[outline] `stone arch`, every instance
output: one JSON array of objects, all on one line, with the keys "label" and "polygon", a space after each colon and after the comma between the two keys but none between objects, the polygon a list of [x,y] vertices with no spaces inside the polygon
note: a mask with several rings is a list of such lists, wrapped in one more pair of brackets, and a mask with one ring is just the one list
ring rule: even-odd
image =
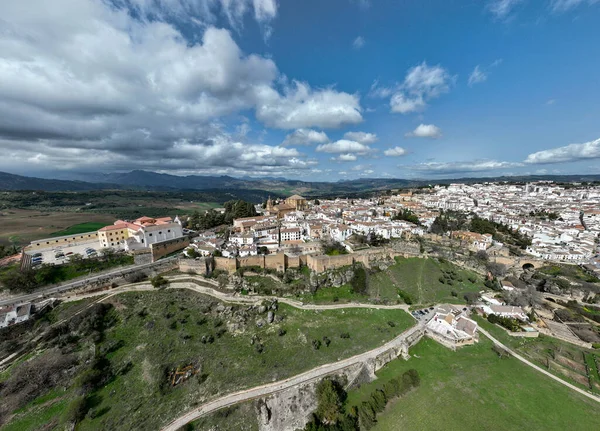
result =
[{"label": "stone arch", "polygon": [[534,263],[530,262],[526,262],[522,265],[522,269],[524,270],[528,270],[535,269],[535,267]]}]

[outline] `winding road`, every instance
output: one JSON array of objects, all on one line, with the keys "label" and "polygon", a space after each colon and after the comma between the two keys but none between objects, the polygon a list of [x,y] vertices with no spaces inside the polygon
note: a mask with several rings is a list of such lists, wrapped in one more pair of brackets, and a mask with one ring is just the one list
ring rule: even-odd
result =
[{"label": "winding road", "polygon": [[[377,304],[357,303],[317,304],[306,304],[300,301],[288,298],[281,297],[254,295],[242,295],[229,293],[218,290],[210,286],[212,283],[210,281],[198,276],[187,276],[179,276],[165,277],[171,282],[167,289],[186,289],[190,290],[213,297],[223,302],[231,303],[255,305],[264,301],[271,301],[275,299],[280,303],[286,304],[302,310],[329,310],[354,308],[381,309],[401,309],[408,312],[410,307],[406,304],[383,305]],[[78,295],[66,298],[66,302],[79,300],[87,298],[105,295],[113,296],[121,293],[139,291],[149,291],[156,290],[150,283],[146,282],[124,285],[113,289]]]},{"label": "winding road", "polygon": [[287,379],[241,391],[226,395],[217,399],[204,404],[198,408],[184,414],[170,423],[161,430],[166,431],[175,431],[187,424],[205,415],[226,407],[239,403],[266,396],[291,388],[298,385],[305,384],[317,380],[355,364],[362,363],[375,358],[390,349],[398,346],[405,342],[405,340],[417,331],[421,330],[420,326],[415,326],[402,333],[397,337],[383,345],[377,348],[337,362],[320,366]]},{"label": "winding road", "polygon": [[[380,347],[374,349],[334,363],[326,364],[286,379],[229,394],[208,402],[180,416],[164,427],[161,431],[175,431],[187,424],[203,416],[232,405],[271,395],[298,385],[309,383],[359,363],[364,363],[377,357],[390,349],[399,347],[414,333],[423,329],[423,324],[419,323]],[[170,282],[168,289],[188,289],[214,298],[224,302],[231,303],[255,305],[263,301],[277,299],[277,301],[304,310],[326,310],[350,308],[391,309],[402,309],[408,312],[408,304],[386,305],[354,303],[336,304],[305,304],[294,299],[265,296],[244,296],[223,292],[210,286],[216,287],[216,283],[197,276],[173,276],[168,278]],[[600,403],[600,397],[592,394],[565,381],[534,364],[506,346],[479,326],[479,331],[493,342],[507,351],[518,360],[565,386],[588,398]],[[94,297],[100,297],[87,307],[106,300],[111,297],[125,292],[148,291],[155,290],[149,282],[126,285],[113,289],[78,295],[64,299],[70,301]]]}]

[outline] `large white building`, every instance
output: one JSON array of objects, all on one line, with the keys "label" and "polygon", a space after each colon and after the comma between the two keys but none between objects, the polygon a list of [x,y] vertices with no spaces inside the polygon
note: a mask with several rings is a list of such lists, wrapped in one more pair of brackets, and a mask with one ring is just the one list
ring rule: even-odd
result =
[{"label": "large white building", "polygon": [[130,222],[119,220],[112,225],[104,227],[98,231],[98,240],[101,248],[112,248],[126,250],[135,250],[149,247],[153,244],[173,239],[181,238],[183,235],[183,230],[179,218],[172,219],[169,217],[158,218],[142,217]]}]

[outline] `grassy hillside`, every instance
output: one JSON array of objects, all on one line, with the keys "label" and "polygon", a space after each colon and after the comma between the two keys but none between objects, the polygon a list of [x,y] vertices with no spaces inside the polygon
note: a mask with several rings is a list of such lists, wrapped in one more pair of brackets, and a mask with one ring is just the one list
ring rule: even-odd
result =
[{"label": "grassy hillside", "polygon": [[[78,358],[89,357],[90,351],[103,353],[103,374],[112,377],[88,394],[85,400],[85,414],[77,430],[120,429],[154,430],[201,402],[229,392],[284,378],[322,364],[336,361],[379,346],[413,324],[413,318],[401,310],[364,310],[301,311],[281,304],[275,312],[275,322],[258,327],[256,321],[265,321],[267,314],[239,306],[222,306],[218,301],[190,291],[167,291],[122,294],[109,299],[113,306],[108,320],[115,323],[93,339],[68,336],[61,338],[66,350],[75,352]],[[37,430],[42,422],[62,427],[66,420],[61,410],[77,398],[88,364],[79,360],[76,375],[61,382],[56,391],[41,394],[13,416],[7,429],[24,430]],[[169,384],[169,371],[192,364],[197,373],[188,380],[174,387]],[[19,373],[19,368],[15,367],[6,381]],[[346,332],[350,337],[341,337]]]},{"label": "grassy hillside", "polygon": [[600,422],[600,409],[596,403],[555,382],[513,358],[500,359],[491,349],[491,343],[482,336],[479,344],[462,348],[454,352],[427,338],[411,349],[411,359],[407,361],[399,360],[393,361],[377,373],[379,381],[363,386],[358,390],[350,392],[347,406],[358,404],[368,397],[374,386],[399,375],[411,368],[417,369],[421,378],[421,386],[400,399],[392,402],[382,414],[378,415],[378,423],[372,431],[413,430],[507,430],[586,430],[597,429]]},{"label": "grassy hillside", "polygon": [[483,289],[483,279],[475,273],[460,268],[448,262],[436,259],[410,258],[396,258],[396,264],[381,272],[371,275],[369,279],[369,291],[371,297],[386,299],[398,299],[398,289],[408,295],[414,304],[449,302],[464,302],[463,294],[469,292],[476,292]]},{"label": "grassy hillside", "polygon": [[[478,324],[489,332],[496,338],[506,345],[517,351],[534,363],[563,379],[575,385],[587,390],[591,388],[593,392],[600,394],[600,371],[595,365],[596,360],[600,365],[600,351],[587,349],[552,337],[541,335],[537,338],[517,338],[509,336],[503,328],[492,324],[480,317],[476,317]],[[588,366],[589,376],[586,370],[586,362]]]}]

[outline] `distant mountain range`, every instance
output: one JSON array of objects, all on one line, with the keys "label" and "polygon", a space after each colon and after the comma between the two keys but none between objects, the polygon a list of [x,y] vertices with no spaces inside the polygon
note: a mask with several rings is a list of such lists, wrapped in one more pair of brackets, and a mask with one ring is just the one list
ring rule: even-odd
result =
[{"label": "distant mountain range", "polygon": [[86,181],[49,179],[29,177],[0,172],[0,190],[78,191],[117,189],[133,189],[162,191],[177,190],[262,190],[278,195],[302,194],[308,196],[341,196],[374,191],[423,186],[431,184],[466,183],[477,183],[489,181],[498,181],[521,182],[551,180],[559,182],[584,182],[600,181],[600,175],[539,175],[502,177],[419,180],[368,178],[334,182],[308,182],[278,178],[236,178],[229,176],[201,176],[197,175],[179,176],[140,170],[125,173],[89,174],[85,176]]}]

